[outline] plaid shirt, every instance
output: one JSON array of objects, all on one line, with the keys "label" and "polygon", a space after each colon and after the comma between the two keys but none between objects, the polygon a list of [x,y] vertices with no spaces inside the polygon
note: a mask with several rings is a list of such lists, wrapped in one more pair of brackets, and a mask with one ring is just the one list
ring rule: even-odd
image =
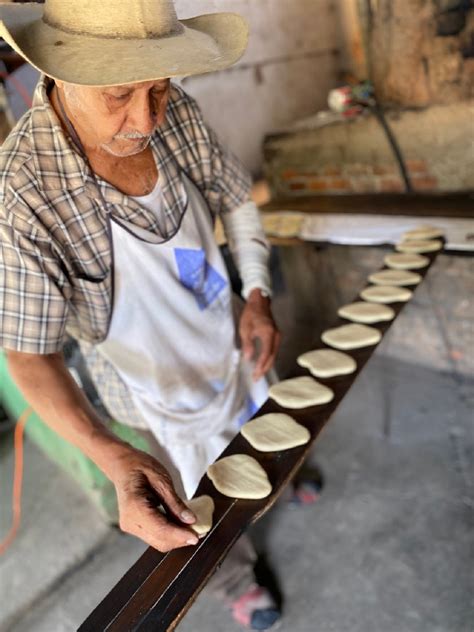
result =
[{"label": "plaid shirt", "polygon": [[113,215],[153,232],[164,239],[175,231],[184,212],[180,168],[188,174],[203,194],[213,215],[231,212],[250,199],[251,180],[236,158],[222,150],[214,133],[205,124],[196,102],[177,86],[172,85],[166,120],[152,138],[151,147],[163,182],[164,210],[159,218],[103,180],[92,177],[85,162],[71,141],[67,139],[47,96],[51,81],[43,76],[36,89],[32,109],[22,118],[6,140],[0,152],[0,347],[27,353],[46,354],[60,351],[68,334],[78,340],[98,391],[111,416],[131,426],[148,428],[135,407],[127,387],[114,368],[97,350],[96,345],[105,339],[112,310],[112,255],[107,227],[106,214],[97,186],[101,188],[103,197]]},{"label": "plaid shirt", "polygon": [[[0,149],[0,347],[27,353],[46,354],[61,351],[67,333],[81,341],[95,345],[105,339],[111,314],[111,251],[104,206],[94,181],[85,162],[71,141],[67,139],[47,96],[51,81],[43,76],[37,87],[32,108],[19,122]],[[188,174],[203,194],[213,215],[230,212],[249,200],[251,183],[250,178],[236,158],[224,152],[212,131],[206,126],[196,102],[179,87],[172,85],[166,121],[153,136],[151,146],[163,182],[164,214],[158,218],[99,177],[97,183],[112,214],[165,238],[174,231],[183,213],[180,168]]]}]

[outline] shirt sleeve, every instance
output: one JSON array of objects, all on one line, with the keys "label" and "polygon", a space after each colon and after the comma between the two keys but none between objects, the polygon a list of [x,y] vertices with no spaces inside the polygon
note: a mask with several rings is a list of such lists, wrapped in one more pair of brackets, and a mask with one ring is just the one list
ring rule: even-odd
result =
[{"label": "shirt sleeve", "polygon": [[215,204],[213,197],[215,196],[219,203],[219,207],[215,209],[217,213],[225,214],[231,212],[249,201],[252,183],[251,177],[237,157],[231,152],[223,148],[215,132],[206,126],[209,139],[211,158],[212,182],[210,193],[210,205]]},{"label": "shirt sleeve", "polygon": [[188,150],[186,168],[190,168],[193,179],[203,193],[213,214],[227,213],[239,207],[250,200],[250,195],[252,184],[252,178],[239,159],[230,151],[224,148],[215,132],[205,121],[197,102],[180,88],[174,87],[180,96],[174,104],[173,113],[175,124],[178,122]]},{"label": "shirt sleeve", "polygon": [[68,308],[68,280],[62,269],[59,256],[55,253],[51,236],[39,226],[35,226],[35,215],[25,206],[20,203],[15,203],[14,210],[6,210],[5,206],[0,206],[0,347],[14,351],[37,354],[45,354],[59,352],[63,347]]}]

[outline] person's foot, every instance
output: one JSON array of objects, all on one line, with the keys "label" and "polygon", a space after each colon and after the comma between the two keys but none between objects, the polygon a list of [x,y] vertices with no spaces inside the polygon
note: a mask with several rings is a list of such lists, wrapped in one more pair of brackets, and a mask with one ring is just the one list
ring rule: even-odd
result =
[{"label": "person's foot", "polygon": [[290,503],[298,506],[304,506],[314,504],[320,497],[323,487],[323,478],[321,473],[317,467],[307,468],[299,474],[292,484],[292,493],[289,499],[288,499]]},{"label": "person's foot", "polygon": [[274,626],[281,616],[281,611],[267,588],[254,584],[240,597],[232,603],[231,607],[234,620],[241,625],[250,630],[268,630]]}]

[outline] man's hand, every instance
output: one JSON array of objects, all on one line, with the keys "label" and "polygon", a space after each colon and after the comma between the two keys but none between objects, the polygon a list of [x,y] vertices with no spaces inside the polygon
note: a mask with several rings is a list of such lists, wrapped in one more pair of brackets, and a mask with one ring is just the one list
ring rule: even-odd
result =
[{"label": "man's hand", "polygon": [[[253,375],[255,382],[259,379],[272,367],[280,344],[281,336],[275,324],[271,311],[269,298],[263,297],[259,290],[255,289],[250,294],[240,319],[239,330],[244,358],[248,360],[255,359],[256,363]],[[257,341],[259,341],[259,346],[257,349]]]},{"label": "man's hand", "polygon": [[[175,492],[169,474],[161,464],[148,454],[135,449],[112,433],[104,424],[68,371],[62,353],[44,355],[30,354],[8,351],[7,356],[10,373],[25,397],[35,411],[54,431],[80,449],[100,468],[116,487],[120,514],[120,525],[123,530],[140,538],[158,550],[164,552],[198,542],[198,538],[189,526],[195,522],[195,517]],[[167,517],[158,510],[160,504],[166,509]]]},{"label": "man's hand", "polygon": [[[177,495],[167,470],[155,459],[146,453],[130,448],[115,462],[111,476],[117,491],[120,521],[120,527],[123,531],[136,536],[154,548],[162,552],[198,543],[198,536],[187,526],[195,522],[195,516]],[[161,505],[165,509],[166,515],[157,508]]]}]

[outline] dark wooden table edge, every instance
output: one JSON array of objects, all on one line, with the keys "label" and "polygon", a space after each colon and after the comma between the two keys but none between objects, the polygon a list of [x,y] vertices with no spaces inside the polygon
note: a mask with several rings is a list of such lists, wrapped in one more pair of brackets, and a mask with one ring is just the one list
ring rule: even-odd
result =
[{"label": "dark wooden table edge", "polygon": [[276,197],[258,208],[263,212],[288,211],[317,214],[324,213],[361,214],[414,216],[423,217],[433,216],[457,219],[474,219],[474,189],[456,192],[417,193],[331,194],[300,195]]}]

